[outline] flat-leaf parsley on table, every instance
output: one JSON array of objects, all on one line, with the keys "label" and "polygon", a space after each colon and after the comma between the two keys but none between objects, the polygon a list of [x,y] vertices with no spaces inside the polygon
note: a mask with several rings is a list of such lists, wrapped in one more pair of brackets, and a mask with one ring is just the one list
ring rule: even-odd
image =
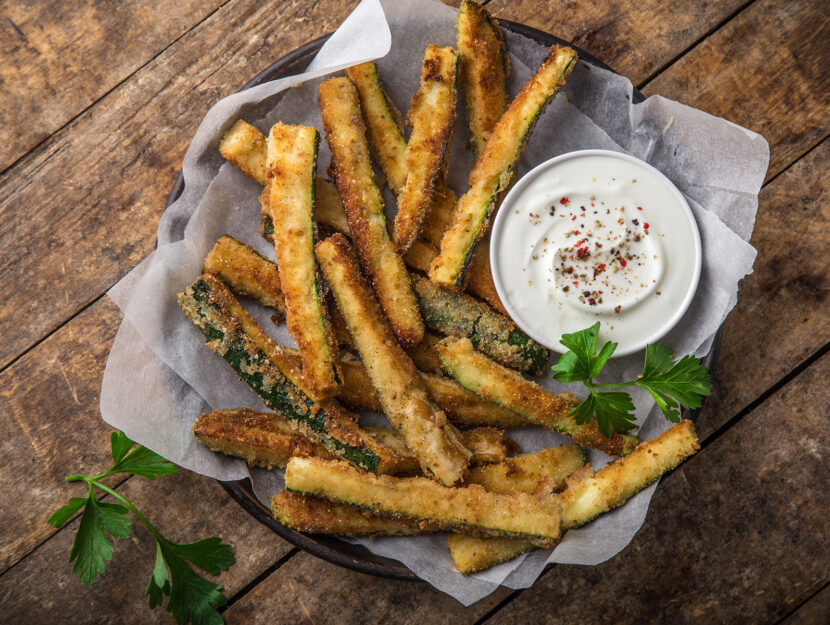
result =
[{"label": "flat-leaf parsley on table", "polygon": [[[69,482],[85,482],[89,488],[86,498],[73,498],[51,516],[48,522],[59,528],[83,508],[81,520],[70,551],[70,562],[74,562],[73,569],[87,585],[91,585],[105,570],[105,560],[111,560],[114,548],[106,533],[117,538],[129,538],[131,521],[126,513],[132,512],[150,532],[156,543],[156,560],[146,593],[151,608],[161,605],[166,594],[168,598],[167,609],[180,625],[190,621],[195,625],[218,625],[224,621],[215,608],[224,605],[226,599],[221,593],[221,586],[203,578],[195,572],[188,562],[213,575],[217,575],[235,562],[233,551],[216,536],[192,543],[176,543],[163,537],[134,505],[121,495],[101,482],[106,477],[116,474],[134,475],[153,480],[157,476],[177,473],[177,468],[158,454],[134,442],[120,431],[111,435],[112,466],[105,472],[96,476],[73,475],[65,478]],[[100,502],[96,497],[96,489],[106,492],[121,503]]]},{"label": "flat-leaf parsley on table", "polygon": [[653,397],[666,419],[672,422],[680,421],[679,407],[697,410],[702,404],[702,397],[711,394],[711,376],[698,358],[688,355],[683,357],[675,365],[673,352],[669,347],[658,344],[646,345],[643,372],[635,381],[599,385],[592,380],[598,376],[617,347],[617,343],[609,341],[597,352],[600,322],[590,327],[561,337],[560,342],[569,349],[552,368],[556,380],[562,382],[583,382],[588,389],[590,395],[570,413],[578,424],[585,424],[595,417],[599,431],[609,438],[613,432],[624,433],[635,427],[633,411],[634,405],[629,394],[623,391],[599,391],[595,389],[611,389],[629,386],[639,386],[646,389]]}]

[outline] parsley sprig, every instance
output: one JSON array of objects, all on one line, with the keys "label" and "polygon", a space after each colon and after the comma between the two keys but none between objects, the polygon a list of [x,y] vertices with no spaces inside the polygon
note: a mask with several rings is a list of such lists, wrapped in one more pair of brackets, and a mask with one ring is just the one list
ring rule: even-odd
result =
[{"label": "parsley sprig", "polygon": [[[107,534],[117,538],[129,538],[131,521],[127,515],[129,511],[144,525],[156,541],[156,560],[146,593],[150,609],[163,604],[164,596],[168,597],[166,608],[181,625],[189,620],[195,625],[215,625],[224,622],[215,608],[224,605],[226,599],[221,593],[221,586],[203,578],[192,569],[188,562],[215,576],[235,562],[233,551],[216,536],[192,543],[176,543],[165,538],[130,501],[101,481],[110,475],[121,474],[134,475],[152,480],[159,476],[177,473],[177,468],[158,454],[134,442],[121,432],[114,432],[111,437],[112,466],[102,474],[94,476],[72,475],[65,478],[67,482],[84,482],[88,488],[86,498],[73,498],[50,517],[48,523],[60,528],[83,508],[83,513],[70,553],[70,562],[74,562],[73,569],[87,585],[91,585],[105,570],[105,561],[112,558],[114,548]],[[102,502],[96,498],[96,489],[107,493],[121,503]]]},{"label": "parsley sprig", "polygon": [[646,389],[653,397],[666,419],[672,422],[680,421],[679,407],[697,410],[702,404],[702,397],[711,394],[711,379],[707,370],[696,357],[686,355],[675,364],[673,351],[667,346],[656,344],[646,345],[643,373],[634,381],[609,384],[600,384],[592,381],[598,376],[617,347],[617,343],[608,341],[597,352],[600,323],[596,322],[593,326],[571,334],[564,334],[559,341],[570,350],[562,355],[552,369],[554,379],[563,382],[583,382],[588,389],[590,395],[570,413],[578,424],[585,424],[595,417],[599,431],[609,438],[613,432],[625,433],[635,426],[633,411],[634,405],[629,394],[623,391],[600,391],[596,389],[614,389],[629,386],[639,386]]}]

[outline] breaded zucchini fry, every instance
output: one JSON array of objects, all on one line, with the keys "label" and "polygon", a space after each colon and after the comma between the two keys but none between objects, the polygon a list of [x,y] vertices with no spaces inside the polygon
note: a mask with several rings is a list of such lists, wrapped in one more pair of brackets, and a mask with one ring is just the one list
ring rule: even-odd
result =
[{"label": "breaded zucchini fry", "polygon": [[510,69],[501,28],[484,7],[470,0],[464,0],[457,14],[456,26],[457,42],[461,60],[460,69],[460,80],[464,93],[466,105],[466,118],[470,130],[472,147],[476,157],[481,153],[490,136],[493,128],[507,108],[508,100],[506,82]]},{"label": "breaded zucchini fry", "polygon": [[415,344],[422,339],[424,328],[406,268],[388,235],[381,194],[374,180],[357,93],[352,83],[346,78],[332,78],[322,83],[319,89],[322,118],[327,140],[332,153],[332,165],[337,186],[344,204],[352,235],[363,268],[371,278],[374,289],[396,336],[406,346]]},{"label": "breaded zucchini fry", "polygon": [[203,414],[195,421],[192,429],[195,436],[199,441],[214,451],[241,458],[251,465],[268,469],[284,468],[291,456],[313,456],[329,459],[337,458],[324,445],[303,433],[289,420],[277,413],[266,413],[243,408],[232,410],[217,410]]},{"label": "breaded zucchini fry", "polygon": [[[286,492],[279,494],[276,502],[272,501],[272,508],[279,521],[301,531],[349,535],[377,534],[382,535],[408,535],[437,529],[424,521],[419,524],[407,519],[393,519],[375,512],[352,506]],[[488,474],[474,471],[468,480],[467,484],[480,484],[488,491],[507,494],[518,491],[532,493],[541,492],[540,487],[545,486],[549,491],[560,486],[567,475],[584,464],[584,454],[577,445],[570,445],[515,457],[491,467],[495,470]],[[490,544],[509,539],[479,538],[492,551]],[[512,545],[525,545],[525,541],[509,540]],[[532,543],[526,550],[533,549]],[[313,511],[314,518],[309,517]]]},{"label": "breaded zucchini fry", "polygon": [[225,134],[220,141],[219,153],[247,176],[265,186],[268,184],[267,173],[267,157],[266,138],[259,130],[244,120],[239,119],[234,124]]},{"label": "breaded zucchini fry", "polygon": [[555,498],[539,498],[522,493],[508,495],[491,493],[476,485],[450,489],[424,477],[396,478],[388,476],[376,476],[356,469],[344,462],[330,462],[315,458],[295,458],[288,462],[285,477],[286,489],[370,509],[397,518],[414,518],[434,523],[442,529],[487,535],[522,538],[541,546],[550,546],[558,543],[561,522]]},{"label": "breaded zucchini fry", "polygon": [[[430,396],[454,424],[470,427],[493,427],[497,428],[524,427],[529,424],[527,420],[506,409],[491,402],[479,398],[459,385],[454,381],[441,375],[422,372],[420,374],[427,387]],[[352,409],[361,411],[384,412],[381,403],[366,371],[361,363],[353,360],[342,359],[340,364],[344,380],[343,389],[338,398],[341,402]]]},{"label": "breaded zucchini fry", "polygon": [[[640,443],[632,453],[611,463],[596,473],[588,466],[575,472],[565,480],[566,486],[564,491],[556,496],[562,505],[562,530],[578,527],[588,522],[600,514],[623,504],[632,496],[692,455],[699,449],[699,443],[691,421],[682,421],[654,439]],[[448,543],[454,563],[460,572],[466,574],[485,569],[513,558],[534,548],[528,541],[496,539],[484,539],[473,536],[454,535],[448,538]]]},{"label": "breaded zucchini fry", "polygon": [[[407,145],[400,122],[400,113],[391,102],[382,87],[375,64],[368,62],[348,69],[347,73],[359,92],[363,114],[372,151],[386,177],[390,188],[399,199],[407,179],[407,167],[405,155]],[[424,264],[429,254],[429,263],[437,255],[444,233],[452,221],[458,198],[440,177],[436,182],[431,205],[421,225],[420,235],[436,249],[423,248],[415,252],[419,256],[405,257],[405,261],[412,267],[426,273],[429,266]],[[507,314],[494,287],[489,265],[489,252],[476,250],[469,267],[467,290],[483,299],[500,312]]]},{"label": "breaded zucchini fry", "polygon": [[442,177],[442,166],[455,121],[457,93],[456,88],[456,76],[458,60],[457,52],[448,46],[443,48],[430,44],[426,49],[422,66],[420,88],[412,99],[409,116],[412,132],[405,151],[405,161],[408,174],[405,185],[398,196],[398,211],[395,221],[395,245],[401,253],[409,249],[418,234],[425,216],[432,203],[436,183]]},{"label": "breaded zucchini fry", "polygon": [[411,519],[397,519],[378,515],[369,510],[307,495],[283,490],[271,499],[271,509],[274,516],[282,525],[305,533],[319,533],[346,536],[379,536],[414,535],[438,532],[438,527],[423,521]]},{"label": "breaded zucchini fry", "polygon": [[216,276],[204,274],[178,296],[178,302],[184,313],[204,334],[208,347],[224,358],[238,375],[272,408],[300,425],[303,432],[324,444],[332,453],[353,463],[367,471],[394,471],[395,457],[362,432],[354,415],[348,412],[333,399],[315,403],[302,388],[303,378],[292,360],[284,356],[280,349],[233,296],[226,286]]},{"label": "breaded zucchini fry", "polygon": [[452,485],[460,481],[468,464],[471,452],[459,442],[458,432],[447,420],[444,412],[434,404],[424,383],[411,360],[396,341],[368,286],[360,273],[351,247],[342,235],[336,234],[317,245],[316,250],[318,259],[349,329],[372,384],[377,392],[385,413],[393,424],[403,435],[406,443],[418,458],[425,473],[431,473],[444,484]]},{"label": "breaded zucchini fry", "polygon": [[469,338],[477,348],[500,363],[515,369],[535,375],[540,375],[549,357],[549,350],[534,341],[518,328],[510,319],[495,312],[468,295],[440,288],[423,277],[413,275],[413,285],[425,323],[429,328],[450,336]]},{"label": "breaded zucchini fry", "polygon": [[571,444],[547,448],[538,452],[518,455],[504,460],[496,464],[491,464],[471,469],[465,482],[479,484],[489,491],[499,493],[523,492],[531,494],[547,495],[560,488],[564,483],[566,478],[588,461],[585,453],[578,444]]},{"label": "breaded zucchini fry", "polygon": [[510,410],[536,424],[569,435],[577,443],[603,451],[610,454],[623,455],[632,451],[639,441],[635,436],[614,433],[611,438],[607,438],[599,432],[595,421],[581,425],[577,424],[569,414],[580,402],[572,393],[553,394],[531,381],[491,360],[474,348],[470,340],[447,337],[436,345],[442,363],[446,371],[463,387]]},{"label": "breaded zucchini fry", "polygon": [[272,128],[267,140],[269,187],[269,210],[275,225],[274,238],[276,255],[285,302],[286,324],[299,349],[303,363],[303,374],[313,399],[318,400],[335,395],[341,386],[341,377],[338,366],[339,352],[331,327],[325,303],[325,296],[318,274],[314,250],[316,234],[314,185],[319,135],[316,129],[304,126],[293,126],[277,123]]},{"label": "breaded zucchini fry", "polygon": [[362,111],[365,121],[369,145],[394,194],[397,196],[405,186],[408,173],[405,158],[406,142],[401,123],[401,114],[394,105],[380,82],[375,62],[366,62],[346,69],[346,73],[358,92]]},{"label": "breaded zucchini fry", "polygon": [[[258,412],[247,408],[230,410],[217,410],[201,415],[196,421],[192,429],[197,439],[212,450],[241,458],[251,465],[271,469],[284,467],[291,456],[307,457],[312,456],[335,461],[338,457],[319,442],[309,436],[294,422],[279,413]],[[401,435],[394,428],[374,426],[362,426],[363,432],[389,453],[391,457],[398,456],[390,464],[396,474],[416,474],[420,471],[418,461],[406,446]],[[504,460],[507,452],[505,432],[493,428],[478,428],[461,433],[462,440],[469,443],[474,455],[472,463],[479,466]]]},{"label": "breaded zucchini fry", "polygon": [[533,126],[552,97],[564,85],[566,78],[576,63],[576,55],[572,48],[553,46],[547,59],[522,89],[496,124],[486,145],[477,160],[469,177],[470,189],[460,198],[453,216],[453,222],[444,235],[439,255],[432,264],[429,275],[432,281],[441,286],[460,288],[463,284],[466,271],[476,244],[486,233],[498,196],[509,187],[515,176],[516,164],[532,131]]},{"label": "breaded zucchini fry", "polygon": [[261,304],[275,309],[281,313],[285,313],[285,302],[276,264],[261,255],[249,246],[228,235],[221,235],[204,261],[202,272],[214,274],[231,287],[234,292],[251,298]]},{"label": "breaded zucchini fry", "polygon": [[[273,222],[270,217],[268,188],[270,182],[267,176],[267,152],[266,137],[255,127],[240,119],[226,132],[219,144],[220,154],[246,175],[264,186],[264,190],[260,200],[264,207],[263,216],[262,233],[265,238],[270,240],[273,235]],[[340,197],[334,184],[320,177],[316,177],[315,184],[316,205],[315,210],[317,221],[349,236],[348,225]]]}]

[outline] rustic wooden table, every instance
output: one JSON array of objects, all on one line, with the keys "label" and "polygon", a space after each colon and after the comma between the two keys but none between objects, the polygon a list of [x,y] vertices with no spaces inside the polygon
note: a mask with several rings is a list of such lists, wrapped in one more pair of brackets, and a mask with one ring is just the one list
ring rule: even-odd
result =
[{"label": "rustic wooden table", "polygon": [[[488,7],[497,16],[522,22],[573,41],[631,79],[647,95],[659,93],[763,133],[771,146],[771,161],[752,240],[759,253],[754,273],[743,281],[738,306],[727,319],[714,392],[697,421],[703,450],[660,484],[643,529],[620,555],[597,567],[554,566],[525,592],[503,589],[467,609],[425,584],[380,579],[342,569],[293,548],[245,513],[215,481],[187,472],[152,483],[134,478],[113,484],[157,520],[162,531],[179,540],[219,534],[234,546],[239,562],[220,577],[229,601],[223,613],[227,622],[460,623],[826,623],[830,617],[830,491],[827,378],[830,374],[828,280],[830,193],[828,186],[830,35],[826,5],[819,0],[663,0],[574,2],[493,0]],[[130,541],[119,541],[107,574],[88,590],[66,562],[77,519],[59,532],[44,521],[71,494],[62,477],[107,467],[109,427],[99,418],[98,397],[102,373],[121,315],[103,293],[153,249],[157,224],[190,138],[208,107],[286,52],[337,27],[356,1],[152,0],[53,2],[31,0],[0,4],[0,280],[0,427],[0,622],[172,623],[167,612],[147,610],[143,586],[152,566],[150,537],[139,528]]]}]

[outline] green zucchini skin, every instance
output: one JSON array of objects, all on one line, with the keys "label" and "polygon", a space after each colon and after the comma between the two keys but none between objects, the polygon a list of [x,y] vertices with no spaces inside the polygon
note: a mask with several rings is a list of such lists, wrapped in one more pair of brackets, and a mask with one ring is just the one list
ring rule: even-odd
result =
[{"label": "green zucchini skin", "polygon": [[[224,284],[214,276],[206,273],[179,295],[179,304],[186,316],[200,329],[207,341],[207,345],[225,359],[239,377],[245,381],[263,400],[267,405],[297,423],[334,453],[363,469],[374,473],[379,470],[381,458],[374,450],[360,443],[356,424],[348,413],[335,402],[316,403],[290,380],[286,372],[282,371],[269,356],[266,348],[247,325],[252,319],[243,319],[234,308],[244,311]],[[333,421],[339,426],[336,434],[332,430]],[[352,424],[355,431],[345,432],[339,430],[349,429]]]},{"label": "green zucchini skin", "polygon": [[438,287],[425,278],[413,274],[413,286],[425,325],[443,334],[470,339],[474,346],[501,364],[532,375],[541,375],[550,355],[548,350],[525,334],[508,319],[470,296]]}]

